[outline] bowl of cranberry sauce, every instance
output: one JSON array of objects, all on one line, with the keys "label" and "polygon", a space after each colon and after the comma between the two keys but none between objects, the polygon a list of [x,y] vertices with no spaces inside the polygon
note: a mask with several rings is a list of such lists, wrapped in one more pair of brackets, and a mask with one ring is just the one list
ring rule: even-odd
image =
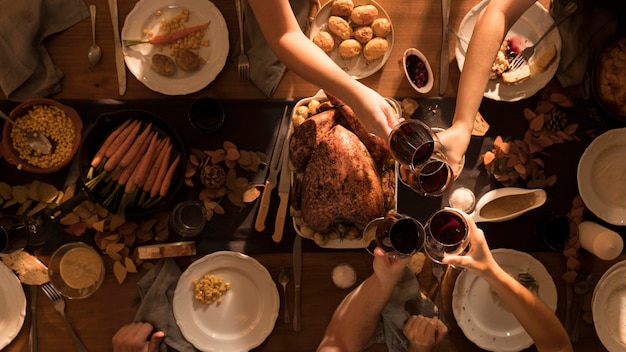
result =
[{"label": "bowl of cranberry sauce", "polygon": [[425,56],[418,50],[414,48],[408,48],[403,55],[403,66],[406,77],[413,88],[420,93],[427,93],[433,88],[433,74],[429,63]]}]

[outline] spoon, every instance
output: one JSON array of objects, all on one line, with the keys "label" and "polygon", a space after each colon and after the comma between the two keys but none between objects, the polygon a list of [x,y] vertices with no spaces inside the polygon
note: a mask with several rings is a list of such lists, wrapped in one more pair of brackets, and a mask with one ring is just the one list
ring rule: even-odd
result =
[{"label": "spoon", "polygon": [[286,286],[290,281],[290,274],[288,270],[288,269],[283,266],[280,271],[278,279],[278,282],[282,285],[283,289],[284,305],[284,322],[286,323],[290,323],[290,315],[287,298],[287,293]]},{"label": "spoon", "polygon": [[89,8],[90,10],[92,29],[92,44],[88,51],[88,59],[91,65],[95,65],[100,61],[102,53],[100,46],[96,45],[95,35],[96,13],[96,6],[91,4]]},{"label": "spoon", "polygon": [[585,274],[580,276],[578,280],[574,284],[573,289],[574,293],[578,296],[578,303],[577,311],[571,336],[571,342],[579,342],[579,330],[580,320],[582,312],[582,308],[585,295],[592,289],[592,281],[591,283],[592,275],[590,274]]},{"label": "spoon", "polygon": [[1,117],[23,133],[26,137],[29,145],[33,150],[41,154],[46,155],[52,153],[52,145],[48,138],[42,134],[38,132],[34,131],[29,131],[25,130],[19,126],[12,120],[2,112],[0,110],[0,117]]}]

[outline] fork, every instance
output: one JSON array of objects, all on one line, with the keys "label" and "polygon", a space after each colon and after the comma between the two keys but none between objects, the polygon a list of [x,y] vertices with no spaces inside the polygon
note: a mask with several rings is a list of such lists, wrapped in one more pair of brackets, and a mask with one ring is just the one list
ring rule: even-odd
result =
[{"label": "fork", "polygon": [[237,61],[238,71],[240,79],[244,79],[249,80],[249,59],[245,52],[244,43],[244,22],[243,24],[244,15],[241,0],[236,0],[236,7],[240,32],[240,54]]},{"label": "fork", "polygon": [[45,283],[47,284],[41,285],[42,289],[46,295],[53,303],[55,309],[59,312],[63,319],[70,333],[78,352],[87,352],[87,350],[65,316],[65,302],[63,298],[59,292],[49,283]]},{"label": "fork", "polygon": [[534,53],[537,46],[551,31],[561,23],[574,12],[576,11],[577,7],[576,3],[572,2],[567,4],[559,18],[553,22],[553,23],[535,43],[535,44],[526,48],[519,53],[511,62],[508,69],[509,71],[513,71],[518,69],[530,59]]}]

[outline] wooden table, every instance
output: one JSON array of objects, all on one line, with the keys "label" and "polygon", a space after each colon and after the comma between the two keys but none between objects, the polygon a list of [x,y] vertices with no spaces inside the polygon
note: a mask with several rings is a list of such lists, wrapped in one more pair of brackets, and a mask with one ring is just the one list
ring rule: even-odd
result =
[{"label": "wooden table", "polygon": [[[102,49],[103,55],[102,60],[98,65],[91,67],[87,59],[87,50],[91,44],[91,20],[86,19],[65,31],[46,39],[45,44],[53,60],[65,75],[62,84],[63,91],[52,98],[79,99],[133,99],[144,98],[163,99],[164,95],[150,90],[136,79],[127,69],[127,90],[125,96],[119,97],[115,66],[112,25],[106,0],[94,0],[89,2],[97,5],[97,40]],[[435,84],[431,92],[426,95],[432,97],[438,96],[441,41],[441,1],[422,1],[411,5],[411,11],[407,11],[407,3],[389,0],[377,1],[386,11],[390,17],[394,28],[394,43],[391,55],[385,66],[380,71],[361,81],[384,96],[395,97],[414,97],[419,95],[410,86],[404,75],[400,62],[405,49],[414,47],[422,51],[429,61],[435,77]],[[228,59],[224,68],[215,81],[199,92],[190,95],[190,97],[209,96],[224,99],[261,99],[265,98],[262,94],[252,83],[239,80],[235,63]],[[319,88],[308,83],[288,69],[272,98],[294,98],[312,96]],[[234,1],[224,0],[215,0],[215,4],[222,13],[228,26],[231,52],[238,43],[239,33]],[[457,40],[450,34],[449,39],[450,77],[445,96],[455,96],[458,83],[459,71],[455,58],[454,50]],[[480,1],[477,0],[455,0],[450,11],[449,23],[456,29],[467,12]],[[135,5],[135,1],[119,0],[119,21],[121,30],[127,15]],[[549,7],[550,0],[539,0],[545,7]],[[323,5],[328,0],[320,0]]]},{"label": "wooden table", "polygon": [[[96,67],[90,67],[85,53],[91,43],[90,24],[88,19],[61,33],[48,38],[45,43],[54,61],[64,73],[63,91],[52,97],[58,99],[143,99],[166,100],[171,98],[150,90],[137,80],[127,71],[128,88],[125,96],[119,97],[114,62],[112,29],[106,0],[94,0],[98,8],[97,39],[103,50],[103,59]],[[330,281],[331,268],[338,263],[350,263],[357,269],[359,282],[371,274],[371,258],[365,251],[305,251],[303,258],[303,316],[302,331],[296,333],[282,321],[282,310],[273,332],[257,351],[313,351],[318,344],[334,309],[348,291],[335,288]],[[408,12],[406,3],[389,0],[378,0],[390,16],[395,29],[395,41],[391,57],[382,70],[361,81],[386,96],[403,97],[418,97],[417,93],[409,86],[398,63],[404,50],[409,47],[417,47],[428,57],[437,81],[427,97],[437,97],[441,32],[441,9],[438,1],[419,2]],[[117,284],[110,268],[111,263],[107,262],[108,269],[104,284],[94,296],[84,300],[67,301],[67,316],[90,351],[111,351],[110,339],[119,327],[133,320],[140,299],[135,285],[146,269],[130,276],[122,285]],[[71,339],[59,315],[44,295],[40,294],[38,302],[39,344],[41,351],[72,351]],[[229,60],[221,74],[208,87],[188,97],[212,96],[221,99],[264,99],[263,95],[250,83],[238,79],[235,65]],[[466,338],[456,324],[449,306],[455,277],[459,273],[453,271],[443,287],[445,302],[444,310],[451,327],[449,337],[455,351],[478,351],[482,350]],[[544,264],[556,283],[560,298],[556,314],[564,320],[564,282],[560,277],[565,270],[565,260],[559,252],[529,251]],[[272,98],[286,99],[310,96],[319,89],[288,70]],[[252,254],[256,259],[267,268],[275,278],[281,265],[291,266],[291,253],[281,252]],[[223,14],[228,25],[231,48],[237,43],[238,31],[233,1],[215,0],[216,4]],[[581,342],[574,346],[576,350],[603,350],[592,325],[583,323],[581,327]],[[451,36],[449,48],[450,54],[450,80],[445,96],[452,97],[456,95],[459,73],[454,56],[455,39]],[[451,10],[449,23],[457,28],[463,17],[479,0],[457,0]],[[4,351],[26,351],[30,317],[27,316],[24,326],[14,341]],[[429,266],[418,276],[423,292],[433,294],[434,280]],[[605,262],[583,255],[584,263],[595,272],[601,272],[617,261]],[[119,1],[120,26],[135,3],[131,1]],[[293,283],[290,283],[288,296],[293,300]],[[385,350],[384,346],[377,346],[371,350]],[[549,0],[540,0],[544,6],[548,6]],[[626,259],[623,254],[618,260]]]}]

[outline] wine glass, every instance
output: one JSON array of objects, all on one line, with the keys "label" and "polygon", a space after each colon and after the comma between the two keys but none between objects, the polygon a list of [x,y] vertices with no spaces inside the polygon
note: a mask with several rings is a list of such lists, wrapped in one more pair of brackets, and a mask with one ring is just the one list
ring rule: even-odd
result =
[{"label": "wine glass", "polygon": [[367,249],[372,255],[377,246],[382,248],[388,256],[395,258],[404,258],[412,255],[423,248],[425,234],[424,229],[420,222],[409,216],[397,213],[391,213],[386,216],[377,218],[371,221],[365,228],[363,234],[363,238],[367,239],[371,239]]},{"label": "wine glass", "polygon": [[422,164],[411,169],[404,165],[400,165],[399,172],[400,180],[414,191],[421,195],[434,197],[439,196],[449,189],[455,179],[454,173],[447,161],[445,147],[439,141],[435,141],[433,152],[427,161]]},{"label": "wine glass", "polygon": [[425,124],[418,120],[409,119],[402,122],[395,126],[390,133],[388,142],[392,156],[396,160],[401,164],[413,169],[427,162],[435,150],[435,143],[438,139],[434,132]]},{"label": "wine glass", "polygon": [[469,244],[469,230],[468,225],[464,217],[458,210],[451,208],[443,208],[435,213],[427,222],[425,228],[426,237],[424,246],[425,252],[430,259],[437,263],[442,264],[443,258],[447,255],[457,255],[463,253]]}]

